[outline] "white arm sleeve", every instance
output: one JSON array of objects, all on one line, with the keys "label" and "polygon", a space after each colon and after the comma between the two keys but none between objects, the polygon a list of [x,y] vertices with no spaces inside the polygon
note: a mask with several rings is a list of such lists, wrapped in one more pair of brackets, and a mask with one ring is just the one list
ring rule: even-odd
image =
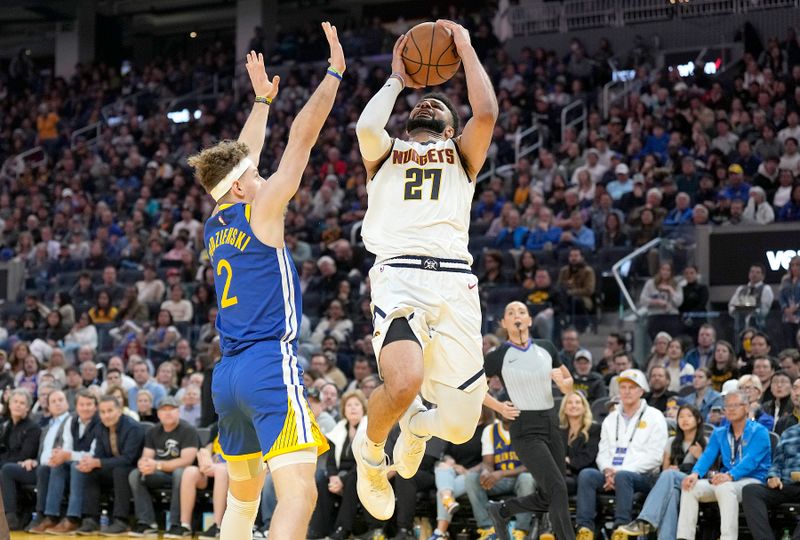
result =
[{"label": "white arm sleeve", "polygon": [[391,139],[388,133],[384,129],[391,115],[396,100],[402,90],[402,83],[392,76],[386,83],[367,104],[356,125],[356,132],[361,153],[364,159],[368,161],[377,161],[388,151],[391,145]]}]

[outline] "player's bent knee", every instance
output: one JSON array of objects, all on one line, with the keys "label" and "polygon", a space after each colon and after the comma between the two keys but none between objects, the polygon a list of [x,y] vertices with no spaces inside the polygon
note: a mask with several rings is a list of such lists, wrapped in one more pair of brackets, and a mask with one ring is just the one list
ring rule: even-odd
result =
[{"label": "player's bent knee", "polygon": [[455,423],[445,427],[445,440],[452,442],[454,444],[463,444],[469,441],[474,434],[474,424],[463,424]]},{"label": "player's bent knee", "polygon": [[400,404],[404,406],[408,406],[418,394],[422,383],[422,376],[417,376],[413,373],[406,377],[394,377],[390,379],[385,379],[384,383],[388,397],[394,403]]}]

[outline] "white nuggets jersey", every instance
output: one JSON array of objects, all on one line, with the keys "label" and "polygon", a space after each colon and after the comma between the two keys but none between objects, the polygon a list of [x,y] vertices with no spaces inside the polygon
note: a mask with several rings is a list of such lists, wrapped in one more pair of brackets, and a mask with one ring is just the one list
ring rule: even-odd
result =
[{"label": "white nuggets jersey", "polygon": [[362,226],[362,235],[366,248],[376,256],[378,261],[403,255],[415,255],[464,260],[471,264],[472,258],[468,250],[468,234],[471,207],[475,186],[464,169],[455,143],[452,139],[422,143],[395,139],[388,156],[367,185],[368,207]]}]

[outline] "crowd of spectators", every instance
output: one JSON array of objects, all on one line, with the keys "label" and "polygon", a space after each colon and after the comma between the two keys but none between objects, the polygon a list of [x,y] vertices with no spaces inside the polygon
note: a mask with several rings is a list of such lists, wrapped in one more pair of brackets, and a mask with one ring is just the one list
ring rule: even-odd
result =
[{"label": "crowd of spectators", "polygon": [[[601,355],[581,347],[581,332],[596,328],[601,267],[658,237],[691,238],[694,226],[730,227],[800,221],[800,43],[795,33],[770,41],[762,54],[745,53],[740,72],[729,81],[657,69],[644,44],[619,54],[603,39],[593,54],[576,38],[567,52],[525,47],[513,56],[493,38],[487,24],[454,11],[450,15],[468,25],[497,91],[501,112],[489,153],[494,166],[514,166],[479,185],[472,216],[471,247],[485,305],[485,350],[500,343],[491,317],[511,299],[525,300],[534,316],[534,335],[557,342],[563,362],[574,375],[577,393],[562,398],[560,414],[569,453],[566,474],[577,503],[578,534],[590,539],[604,509],[599,492],[616,492],[614,526],[692,532],[698,500],[719,500],[723,538],[735,537],[733,500],[753,499],[745,512],[751,530],[769,530],[766,508],[796,492],[800,409],[799,354],[800,258],[793,259],[779,287],[764,284],[764,268],[756,264],[731,299],[728,317],[711,326],[700,315],[709,309],[709,292],[690,255],[664,260],[656,249],[632,265],[653,345],[647,358],[636,358],[623,334],[609,334]],[[197,529],[214,538],[224,509],[226,478],[214,437],[210,379],[218,355],[214,280],[202,242],[202,226],[214,205],[191,177],[185,158],[220,139],[237,138],[252,97],[224,92],[183,124],[168,119],[165,99],[189,91],[215,75],[233,76],[233,52],[221,43],[197,59],[156,60],[122,75],[113,66],[83,65],[67,80],[38,74],[23,52],[0,80],[0,161],[40,144],[47,157],[38,168],[12,161],[0,186],[0,258],[20,260],[25,268],[25,291],[2,306],[0,373],[4,422],[0,428],[0,481],[10,526],[61,532],[151,533],[160,528],[179,538]],[[355,58],[286,216],[286,242],[299,272],[304,301],[299,348],[310,405],[333,445],[319,471],[320,504],[310,526],[312,537],[343,538],[357,530],[408,538],[435,490],[436,537],[443,537],[468,496],[474,520],[460,522],[486,538],[494,534],[485,506],[487,498],[537,489],[515,456],[505,423],[486,414],[470,442],[457,446],[432,441],[417,477],[394,479],[398,513],[390,524],[359,520],[350,439],[367,412],[365,399],[380,382],[372,347],[368,273],[372,260],[359,241],[358,228],[367,206],[366,174],[355,145],[355,123],[365,104],[389,73]],[[281,158],[291,121],[324,73],[301,62],[314,59],[314,43],[299,34],[282,37],[275,59],[301,61],[284,79],[270,114],[262,175],[272,172]],[[642,459],[615,454],[613,420],[647,410],[657,434]],[[611,57],[636,70],[631,94],[604,114],[596,107],[599,88],[608,78]],[[344,44],[363,54],[386,51],[392,36],[376,22],[363,32],[344,32]],[[633,492],[662,493],[694,476],[691,495],[665,502],[668,514],[647,505],[635,520]],[[103,125],[97,142],[71,141],[71,131],[103,118],[102,108],[134,94]],[[518,129],[536,124],[544,140],[539,151],[518,159],[513,146]],[[587,125],[562,131],[559,111],[576,99],[588,106]],[[738,451],[703,426],[729,426],[761,441]],[[387,129],[397,136],[420,92],[408,92],[398,102]],[[444,88],[463,115],[469,114],[463,73]],[[737,490],[714,489],[726,479],[703,481],[715,452],[727,459],[719,470]],[[214,518],[200,524],[198,491],[211,486]],[[547,516],[517,516],[518,530],[547,530]],[[276,497],[267,481],[259,528],[267,528]],[[762,447],[770,432],[784,436],[770,465]],[[169,521],[159,524],[153,502],[168,504]],[[767,324],[774,304],[779,306],[780,325]],[[101,515],[102,487],[114,503]],[[632,423],[629,445],[644,439]],[[502,399],[504,389],[493,379],[491,392]],[[758,448],[758,461],[742,457]],[[37,486],[35,502],[24,486]]]}]

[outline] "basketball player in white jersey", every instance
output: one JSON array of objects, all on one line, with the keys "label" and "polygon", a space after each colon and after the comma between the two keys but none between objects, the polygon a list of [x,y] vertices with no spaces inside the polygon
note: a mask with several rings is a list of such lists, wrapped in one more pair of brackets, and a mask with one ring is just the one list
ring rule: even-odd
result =
[{"label": "basketball player in white jersey", "polygon": [[[370,272],[374,321],[373,343],[384,383],[371,394],[367,427],[358,431],[353,443],[358,475],[357,488],[362,505],[377,519],[390,519],[394,510],[394,494],[387,478],[389,467],[383,444],[398,418],[402,433],[393,451],[393,466],[402,477],[411,478],[419,467],[427,441],[432,435],[459,444],[472,437],[486,392],[481,342],[481,316],[476,277],[471,273],[472,258],[468,250],[468,230],[476,177],[484,163],[498,112],[496,98],[491,82],[470,42],[468,31],[454,22],[439,20],[436,24],[451,31],[464,67],[472,115],[459,136],[459,119],[453,104],[443,94],[425,94],[409,114],[406,140],[392,139],[384,129],[403,87],[419,87],[406,75],[401,55],[408,37],[402,35],[394,46],[391,77],[367,105],[356,126],[359,145],[370,178],[367,188],[370,203],[361,229],[366,248],[376,255],[376,263]],[[421,392],[424,398],[438,406],[427,410],[417,395]]]}]

